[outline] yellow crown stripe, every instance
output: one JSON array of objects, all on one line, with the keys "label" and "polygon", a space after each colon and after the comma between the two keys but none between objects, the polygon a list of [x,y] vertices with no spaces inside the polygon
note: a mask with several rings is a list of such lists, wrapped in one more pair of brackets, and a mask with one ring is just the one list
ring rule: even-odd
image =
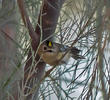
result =
[{"label": "yellow crown stripe", "polygon": [[49,45],[48,43],[49,47],[52,47],[52,42],[49,41]]}]

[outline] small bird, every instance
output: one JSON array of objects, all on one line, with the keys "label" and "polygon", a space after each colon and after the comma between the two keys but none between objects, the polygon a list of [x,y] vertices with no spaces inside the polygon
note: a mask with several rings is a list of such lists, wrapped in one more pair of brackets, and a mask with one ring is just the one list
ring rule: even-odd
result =
[{"label": "small bird", "polygon": [[79,54],[80,50],[75,47],[70,48],[69,46],[65,45],[64,45],[57,43],[47,40],[48,41],[43,42],[40,46],[38,50],[38,54],[44,62],[52,66],[58,66],[56,65],[66,64],[70,58],[71,57],[75,59],[75,60],[80,59],[84,59],[84,57],[80,55]]}]

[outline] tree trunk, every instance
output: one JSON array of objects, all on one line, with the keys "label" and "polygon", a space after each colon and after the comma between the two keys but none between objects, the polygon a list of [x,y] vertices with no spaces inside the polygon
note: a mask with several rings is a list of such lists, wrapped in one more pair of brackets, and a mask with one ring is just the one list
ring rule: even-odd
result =
[{"label": "tree trunk", "polygon": [[[60,11],[61,7],[65,0],[43,0],[43,1],[40,14],[39,13],[38,26],[37,24],[36,29],[35,31],[38,37],[39,37],[36,43],[35,41],[37,40],[34,40],[32,37],[32,47],[35,53],[36,51],[41,37],[42,40],[46,39],[55,32],[56,27]],[[24,86],[29,88],[25,88],[25,94],[27,94],[33,89],[36,84],[37,86],[34,93],[33,92],[26,96],[26,100],[37,100],[38,98],[39,89],[40,85],[39,87],[40,84],[39,84],[45,72],[45,63],[43,62],[38,63],[36,67],[35,65],[33,69],[35,70],[33,74],[28,80],[27,83],[26,81],[29,75],[30,69],[32,68],[31,63],[32,65],[32,56],[31,58],[32,54],[30,49],[29,53],[28,58],[29,59],[27,63],[26,62],[25,71],[24,77],[25,81],[24,79],[24,84],[26,83],[26,86]],[[39,58],[38,54],[35,58],[36,62],[38,62]],[[39,26],[40,24],[40,28]]]},{"label": "tree trunk", "polygon": [[20,75],[17,70],[19,69],[17,67],[18,63],[17,52],[17,48],[14,42],[12,41],[16,40],[16,29],[18,22],[17,24],[16,9],[16,4],[15,0],[2,0],[2,8],[0,10],[0,100],[12,100],[13,97],[16,100],[18,100],[17,95],[18,90],[17,86],[18,87],[17,83],[20,76],[18,75]]}]

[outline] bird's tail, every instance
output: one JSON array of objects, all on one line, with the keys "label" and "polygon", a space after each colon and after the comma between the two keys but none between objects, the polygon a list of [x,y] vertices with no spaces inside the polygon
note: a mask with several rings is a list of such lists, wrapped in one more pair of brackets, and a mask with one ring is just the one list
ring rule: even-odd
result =
[{"label": "bird's tail", "polygon": [[72,57],[76,60],[79,59],[85,59],[84,56],[80,55],[79,54],[81,50],[80,50],[75,47],[74,46],[71,50]]}]

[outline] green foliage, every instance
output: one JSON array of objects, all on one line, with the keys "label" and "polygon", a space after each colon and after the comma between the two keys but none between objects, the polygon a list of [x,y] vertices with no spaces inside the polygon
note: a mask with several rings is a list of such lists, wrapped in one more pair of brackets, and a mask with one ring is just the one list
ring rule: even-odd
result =
[{"label": "green foliage", "polygon": [[[75,46],[82,50],[81,54],[85,56],[85,59],[76,61],[77,60],[72,59],[65,65],[57,66],[51,71],[52,72],[45,77],[44,76],[40,86],[38,100],[83,100],[106,100],[109,98],[110,92],[110,74],[110,41],[110,27],[109,17],[107,14],[107,10],[105,10],[109,7],[101,0],[68,0],[63,6],[63,7],[60,14],[59,19],[56,30],[53,36],[56,38],[56,42],[58,42],[71,46]],[[27,61],[26,60],[27,55],[28,57],[28,52],[30,48],[33,52],[31,45],[31,40],[28,34],[28,30],[25,28],[23,23],[21,19],[20,18],[20,23],[18,26],[18,36],[17,41],[16,41],[18,45],[19,55],[21,55],[20,61],[20,65],[21,67],[25,65]],[[25,0],[26,8],[26,9],[31,20],[31,22],[34,28],[36,27],[41,5],[41,0]],[[35,93],[38,86],[35,81],[31,92]],[[31,57],[33,58],[33,62],[31,67],[35,66],[38,62],[35,62],[35,58],[34,55]],[[47,65],[46,67],[46,71],[47,71],[53,67]],[[22,90],[20,90],[20,91],[22,95]]]}]

